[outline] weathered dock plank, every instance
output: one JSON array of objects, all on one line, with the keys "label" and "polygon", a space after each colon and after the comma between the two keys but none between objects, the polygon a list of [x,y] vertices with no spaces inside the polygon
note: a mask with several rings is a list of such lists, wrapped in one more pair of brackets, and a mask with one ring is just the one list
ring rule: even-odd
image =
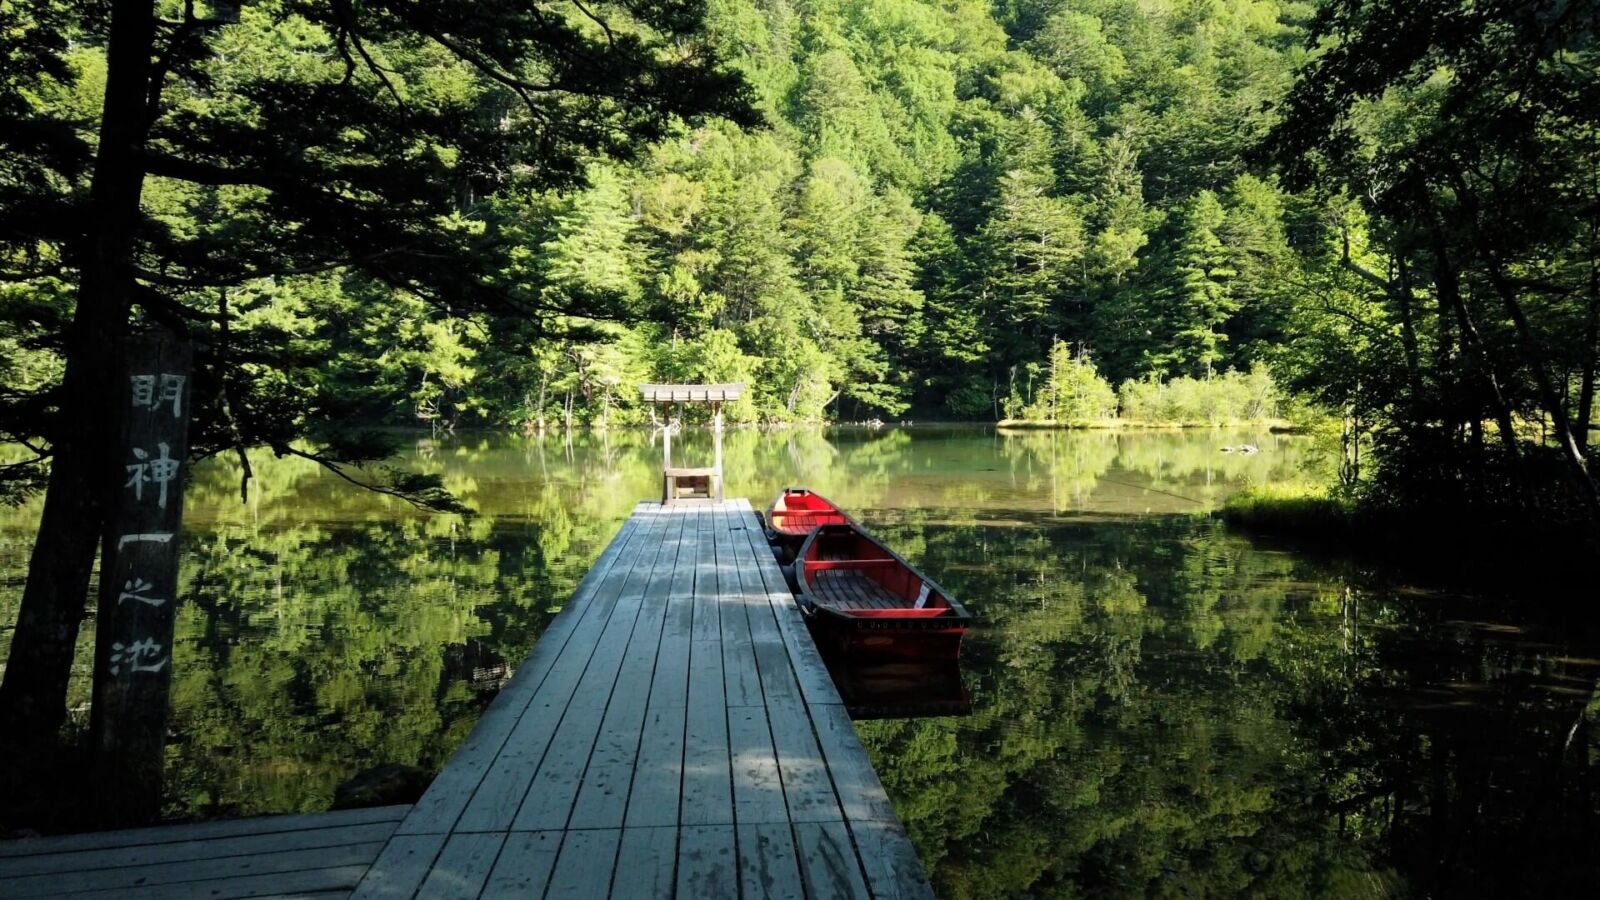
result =
[{"label": "weathered dock plank", "polygon": [[521,900],[543,896],[554,868],[562,838],[562,832],[548,831],[544,832],[513,832],[508,835],[481,894],[481,900]]},{"label": "weathered dock plank", "polygon": [[787,824],[740,824],[737,832],[740,861],[740,878],[742,895],[745,900],[802,900],[804,893],[791,826]]},{"label": "weathered dock plank", "polygon": [[471,733],[400,826],[399,834],[437,832],[453,828],[509,742],[514,752],[529,745],[525,742],[538,739],[538,733],[525,728],[517,741],[510,740],[536,694],[579,626],[593,620],[607,610],[606,604],[590,602],[601,587],[612,578],[614,569],[640,537],[646,521],[637,508],[583,579],[561,614],[548,626],[528,658],[487,709]]},{"label": "weathered dock plank", "polygon": [[611,892],[612,900],[653,900],[674,895],[677,858],[677,829],[673,827],[644,827],[624,829]]},{"label": "weathered dock plank", "polygon": [[[197,841],[240,836],[361,825],[383,822],[399,823],[411,808],[408,804],[363,809],[303,814],[276,815],[185,824],[0,841],[0,861],[10,857],[49,855],[124,847]],[[0,862],[0,872],[8,871],[4,862]]]}]

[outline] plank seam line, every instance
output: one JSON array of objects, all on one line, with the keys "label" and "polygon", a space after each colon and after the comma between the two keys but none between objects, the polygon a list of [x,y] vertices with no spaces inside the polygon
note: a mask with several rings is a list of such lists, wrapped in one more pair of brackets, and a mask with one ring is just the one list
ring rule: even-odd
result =
[{"label": "plank seam line", "polygon": [[[749,623],[750,600],[754,594],[753,585],[746,582],[746,575],[754,575],[764,589],[765,584],[759,573],[759,563],[754,556],[749,525],[754,519],[754,515],[746,516],[737,507],[731,515],[724,514],[724,522],[729,537],[728,542],[736,564],[738,589],[737,600],[739,611],[746,621],[746,633],[750,635],[752,648],[751,663],[755,670],[757,691],[760,693],[765,735],[772,752],[773,763],[786,818],[792,827],[794,820],[794,810],[788,796],[789,792],[778,757],[778,747],[769,712],[770,706],[766,694],[760,658],[753,652],[754,632]],[[743,523],[744,535],[735,535],[733,525],[735,518]],[[738,805],[735,797],[734,815],[736,827],[738,823]],[[742,567],[745,561],[752,563],[748,572]],[[745,552],[741,555],[739,547],[742,542]],[[729,704],[730,715],[733,707]],[[736,833],[736,849],[738,840]]]},{"label": "plank seam line", "polygon": [[[381,821],[355,826],[345,825],[223,835],[207,838],[184,838],[72,850],[55,851],[0,857],[0,874],[4,873],[8,862],[32,861],[45,857],[58,856],[66,859],[83,854],[101,854],[171,847],[177,844],[197,843],[202,844],[216,842],[278,837],[291,834],[312,836],[343,829],[385,824],[399,824]],[[262,854],[342,847],[373,842],[373,837],[328,844],[318,844],[308,847],[293,847],[286,850],[262,851]],[[94,871],[129,867],[121,864],[100,865],[90,859],[86,867],[81,864],[70,870],[76,872]],[[255,852],[218,857],[199,857],[207,860],[259,855]],[[392,832],[377,840],[387,841]],[[152,826],[152,830],[158,830],[162,826]]]},{"label": "plank seam line", "polygon": [[[620,858],[622,831],[626,821],[626,794],[624,799],[622,824],[614,827],[605,826],[590,829],[572,828],[572,819],[594,758],[594,751],[602,735],[606,714],[610,712],[611,706],[616,696],[617,687],[620,682],[621,668],[628,663],[628,650],[632,645],[634,634],[638,632],[640,619],[643,615],[646,604],[649,600],[649,587],[652,582],[659,583],[660,568],[668,551],[669,538],[672,533],[673,524],[670,520],[675,517],[664,511],[658,514],[667,521],[660,530],[662,539],[655,549],[643,584],[640,589],[641,598],[626,640],[623,644],[622,654],[617,663],[617,672],[612,681],[594,743],[590,746],[583,769],[577,776],[575,780],[577,787],[562,827],[564,836],[576,831],[618,830],[618,845],[613,851],[610,873],[606,881],[608,892],[614,880],[617,864]],[[674,568],[678,555],[681,551],[681,540],[671,542],[672,564]],[[650,669],[650,685],[654,683],[654,664]],[[647,703],[641,717],[648,718]],[[634,767],[636,770],[638,749],[636,746]],[[658,633],[657,640],[657,654],[659,654],[660,637]],[[646,701],[649,695],[648,686],[644,693]],[[642,740],[643,723],[641,721],[640,734]],[[629,778],[629,790],[631,791],[632,778]],[[681,521],[678,525],[681,537]]]},{"label": "plank seam line", "polygon": [[[55,848],[48,846],[63,839],[76,838],[95,833],[87,832],[82,835],[65,835],[15,839],[9,842],[0,842],[9,852],[0,855],[0,871],[8,861],[47,856],[81,854],[164,846],[169,844],[226,840],[292,833],[302,833],[394,823],[397,828],[406,813],[399,813],[393,818],[375,818],[367,821],[339,822],[238,832],[195,837],[187,833],[189,829],[205,826],[212,823],[184,823],[137,828],[135,832],[151,832],[143,839],[109,843],[98,846]],[[247,822],[254,818],[267,819],[309,816],[337,815],[345,811],[306,814],[296,813],[282,816],[250,817],[231,821]],[[42,846],[24,848],[15,846],[27,842],[37,843]],[[380,807],[376,809],[404,809],[409,813],[410,806],[397,807]]]},{"label": "plank seam line", "polygon": [[[635,524],[637,515],[644,504],[636,505],[634,514],[627,519],[602,552],[601,557],[568,599],[558,616],[569,614],[581,619],[594,595],[614,568],[626,547],[642,537],[645,526]],[[558,659],[581,623],[575,621],[572,627],[556,637],[558,644],[553,652],[552,663],[526,693],[526,698],[507,707],[508,715],[514,710],[513,721],[501,738],[493,744],[494,750],[487,758],[487,762],[467,793],[466,801],[441,833],[450,834],[471,805],[493,765],[505,748],[515,729],[515,725],[527,711],[554,668],[554,660]],[[454,752],[435,779],[443,775],[453,760]],[[604,558],[614,545],[617,551],[608,559]],[[583,610],[576,607],[580,597],[584,603]],[[536,638],[534,647],[529,650],[530,658],[539,642]]]},{"label": "plank seam line", "polygon": [[674,829],[672,875],[672,896],[676,897],[684,829],[683,816],[687,776],[688,732],[690,697],[689,691],[693,681],[695,651],[694,628],[695,607],[693,602],[699,579],[698,555],[699,551],[698,526],[696,522],[696,559],[691,561],[689,569],[689,625],[684,639],[688,649],[685,659],[685,680],[683,732],[680,742],[681,761],[678,767],[679,787],[677,794],[677,808],[674,818]]},{"label": "plank seam line", "polygon": [[[501,835],[501,839],[495,851],[494,856],[488,863],[484,871],[484,876],[477,892],[473,894],[474,900],[481,897],[483,893],[487,888],[498,866],[501,857],[505,852],[511,838],[512,832],[508,830],[503,832],[493,832]],[[452,831],[452,836],[456,833]]]},{"label": "plank seam line", "polygon": [[[344,864],[332,866],[323,866],[309,869],[275,873],[258,873],[203,879],[181,883],[192,886],[224,881],[231,882],[251,878],[261,879],[271,877],[277,878],[299,875],[313,875],[319,873],[344,873],[354,869],[366,869],[360,864]],[[131,886],[119,888],[97,888],[80,891],[76,890],[50,896],[64,900],[93,897],[104,898],[111,891],[121,892],[148,888],[163,888],[175,885],[164,884]],[[341,890],[347,896],[355,885],[341,879],[339,884],[312,889],[318,894]],[[273,894],[250,894],[233,896],[273,897],[294,896],[309,896],[311,891],[302,891],[295,895]],[[212,896],[224,896],[222,892],[216,891]]]},{"label": "plank seam line", "polygon": [[[584,658],[584,666],[575,680],[572,689],[568,694],[560,716],[552,729],[552,738],[541,752],[538,762],[534,766],[526,791],[518,802],[516,811],[511,815],[511,823],[515,823],[533,790],[534,785],[540,772],[543,768],[544,762],[549,756],[550,750],[555,743],[554,736],[559,733],[562,723],[567,722],[567,717],[572,709],[572,700],[588,671],[593,661],[599,638],[610,625],[613,618],[617,613],[615,602],[606,614],[605,621],[596,637],[595,644],[588,648],[587,654]],[[618,601],[626,591],[628,583],[634,576],[635,571],[642,561],[641,556],[635,556],[618,588]],[[646,528],[644,533],[651,534],[658,527],[665,527],[660,525],[660,516],[653,522]],[[653,567],[654,557],[651,557],[651,566]],[[568,814],[569,820],[571,812],[569,808]],[[562,650],[566,649],[564,643]],[[576,796],[574,796],[574,804],[576,801]]]},{"label": "plank seam line", "polygon": [[[723,666],[723,689],[724,725],[727,741],[729,782],[730,818],[733,823],[730,827],[733,840],[733,871],[735,879],[734,889],[736,898],[743,895],[743,880],[740,876],[739,799],[736,774],[737,760],[734,748],[731,707],[728,701],[726,661],[721,622],[728,611],[721,607],[725,580],[719,568],[722,564],[721,555],[718,551],[719,543],[725,550],[730,542],[726,537],[720,542],[712,536],[713,568],[718,574],[717,592],[714,596],[718,615],[718,650]],[[713,516],[711,520],[714,536],[720,521],[726,534],[731,535],[723,503],[717,506],[722,516]],[[742,594],[743,586],[742,577],[735,568],[734,580]],[[752,647],[751,663],[756,665]],[[746,631],[748,634],[748,617],[746,616]],[[759,688],[759,669],[756,676]],[[784,814],[789,815],[786,805]]]},{"label": "plank seam line", "polygon": [[[126,873],[130,878],[139,871],[159,867],[165,870],[199,863],[225,866],[229,861],[262,859],[289,854],[301,854],[314,851],[335,851],[350,847],[373,846],[372,859],[366,863],[348,862],[333,864],[310,864],[302,868],[287,869],[275,872],[255,872],[245,871],[220,875],[209,875],[197,877],[184,877],[181,872],[172,879],[153,883],[119,884],[68,891],[69,894],[183,885],[269,874],[288,875],[361,865],[370,866],[387,842],[380,839],[333,845],[238,854],[221,857],[204,857],[190,860],[145,862],[91,869],[44,872],[15,877],[19,879],[27,878],[65,877],[75,875],[104,877],[113,873]],[[50,891],[20,896],[50,897],[58,895]]]},{"label": "plank seam line", "polygon": [[[806,722],[811,728],[832,790],[839,807],[846,834],[851,843],[857,865],[870,897],[876,898],[878,894],[874,888],[873,879],[867,868],[861,844],[857,837],[832,766],[828,759],[809,699],[801,689],[801,704],[806,712]],[[787,630],[780,629],[791,672],[795,677],[797,688],[801,684],[798,671],[799,663],[795,656],[792,637]],[[797,848],[798,853],[798,834],[796,834]]]},{"label": "plank seam line", "polygon": [[[654,690],[660,650],[665,640],[667,606],[671,599],[671,587],[676,575],[677,567],[683,556],[683,536],[687,515],[679,517],[671,564],[665,575],[665,595],[661,599],[663,609],[656,636],[656,649],[652,661],[649,684],[644,691],[645,706],[639,732],[639,743],[635,748],[633,765],[623,798],[617,855],[613,863],[611,877],[608,881],[608,893],[614,893],[621,860],[621,849],[626,838],[628,813],[632,802],[634,785],[639,773],[639,757],[643,749],[644,730],[650,719],[651,710],[648,701]],[[674,827],[673,879],[675,884],[676,873],[677,834]],[[680,774],[679,802],[681,807],[681,778]],[[683,767],[680,755],[679,767],[681,773]],[[568,830],[572,830],[569,814]],[[650,598],[647,591],[646,602]],[[692,639],[689,643],[692,651]]]},{"label": "plank seam line", "polygon": [[[617,686],[620,682],[621,669],[628,661],[627,652],[632,643],[633,636],[639,627],[639,620],[643,613],[645,604],[648,600],[648,586],[658,576],[657,572],[668,544],[667,538],[671,533],[672,524],[669,520],[660,528],[661,540],[654,549],[654,554],[650,558],[643,583],[640,588],[641,599],[634,613],[634,621],[630,624],[627,640],[623,642],[622,653],[617,662],[617,672],[611,677],[611,684],[606,697],[606,705],[601,709],[600,723],[596,731],[596,736],[588,751],[582,771],[577,776],[575,780],[577,787],[562,827],[563,832],[571,831],[571,821],[593,760],[594,750],[601,736],[605,720],[605,715],[609,712],[616,693]],[[664,513],[661,518],[670,520],[672,516],[668,513]],[[652,685],[654,678],[654,665],[650,672]],[[675,566],[677,549],[675,545],[673,549]],[[588,664],[586,664],[584,675],[588,675]],[[649,715],[647,705],[644,715]],[[631,579],[634,573],[630,570],[629,576]],[[656,644],[659,652],[659,636]],[[590,665],[594,659],[591,653]],[[648,699],[648,689],[644,695]],[[624,824],[626,808],[624,805]],[[575,696],[577,686],[573,688]],[[629,782],[631,790],[631,777]]]}]

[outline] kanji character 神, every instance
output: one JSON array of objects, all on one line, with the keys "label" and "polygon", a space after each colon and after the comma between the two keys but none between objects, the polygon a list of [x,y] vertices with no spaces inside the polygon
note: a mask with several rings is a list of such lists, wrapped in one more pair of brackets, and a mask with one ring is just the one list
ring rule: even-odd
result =
[{"label": "kanji character \u795e", "polygon": [[132,452],[138,462],[125,466],[130,475],[126,487],[132,487],[135,491],[136,500],[142,500],[142,489],[144,484],[148,482],[156,483],[159,488],[158,504],[162,509],[166,509],[168,489],[167,485],[176,477],[181,462],[169,457],[169,445],[164,442],[158,443],[159,455],[156,459],[151,460],[146,450],[133,447]]}]

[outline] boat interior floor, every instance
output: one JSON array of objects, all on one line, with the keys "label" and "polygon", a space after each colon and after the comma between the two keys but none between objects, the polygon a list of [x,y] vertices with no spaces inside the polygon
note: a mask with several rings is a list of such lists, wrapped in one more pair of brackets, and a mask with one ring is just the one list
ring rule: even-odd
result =
[{"label": "boat interior floor", "polygon": [[850,520],[843,514],[838,512],[822,511],[811,512],[789,510],[791,511],[777,511],[772,514],[773,520],[784,528],[795,529],[812,529],[822,525],[837,524],[846,524]]},{"label": "boat interior floor", "polygon": [[857,571],[835,569],[818,572],[812,587],[817,594],[831,605],[841,609],[892,609],[908,606],[905,600],[862,573]]},{"label": "boat interior floor", "polygon": [[[901,596],[885,587],[863,572],[849,569],[827,569],[816,573],[812,588],[822,600],[839,609],[892,609],[904,607],[908,604]],[[823,560],[836,561],[847,559],[846,555],[839,553],[823,553]]]}]

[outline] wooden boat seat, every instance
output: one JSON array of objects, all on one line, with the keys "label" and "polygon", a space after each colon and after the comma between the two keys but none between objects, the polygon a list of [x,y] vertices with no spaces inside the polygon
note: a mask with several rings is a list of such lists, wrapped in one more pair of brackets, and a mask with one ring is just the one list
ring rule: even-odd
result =
[{"label": "wooden boat seat", "polygon": [[904,599],[858,571],[847,568],[831,568],[818,572],[812,584],[819,596],[841,609],[886,609],[901,608],[907,605]]},{"label": "wooden boat seat", "polygon": [[787,528],[812,528],[826,524],[843,524],[849,521],[848,517],[842,513],[821,510],[813,512],[805,511],[784,510],[773,512],[774,519],[781,522]]}]

